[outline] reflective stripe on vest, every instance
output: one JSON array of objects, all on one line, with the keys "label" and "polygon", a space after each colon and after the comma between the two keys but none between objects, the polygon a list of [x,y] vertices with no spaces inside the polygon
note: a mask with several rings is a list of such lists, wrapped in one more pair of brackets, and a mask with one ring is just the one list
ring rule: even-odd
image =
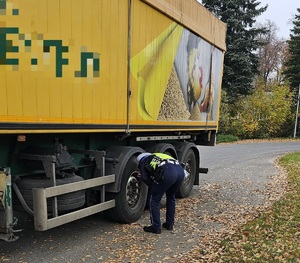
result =
[{"label": "reflective stripe on vest", "polygon": [[173,157],[167,154],[161,153],[153,153],[153,154],[163,160],[170,159],[175,160]]}]

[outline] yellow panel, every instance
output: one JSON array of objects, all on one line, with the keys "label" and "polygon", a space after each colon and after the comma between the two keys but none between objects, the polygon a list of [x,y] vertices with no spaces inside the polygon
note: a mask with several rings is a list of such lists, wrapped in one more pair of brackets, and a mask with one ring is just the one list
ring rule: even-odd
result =
[{"label": "yellow panel", "polygon": [[61,109],[61,117],[64,118],[72,118],[73,116],[73,103],[72,99],[73,95],[73,88],[72,83],[69,82],[64,80],[61,80],[61,104],[62,102]]},{"label": "yellow panel", "polygon": [[60,0],[50,0],[52,1],[47,1],[47,5],[48,15],[47,17],[48,21],[47,27],[48,25],[48,37],[55,38],[57,38],[55,39],[61,38],[61,34],[60,29],[61,29],[60,25],[62,22],[60,19],[60,11],[59,13],[60,7]]},{"label": "yellow panel", "polygon": [[93,22],[92,31],[93,40],[93,44],[92,48],[98,50],[102,50],[101,44],[102,36],[102,32],[101,28],[102,24],[101,20],[102,4],[103,1],[93,1],[93,11],[92,16],[91,18]]},{"label": "yellow panel", "polygon": [[[119,77],[118,83],[115,79],[112,84],[115,88],[115,94],[117,95],[114,99],[116,100],[114,112],[114,115],[118,118],[122,119],[126,119],[126,115],[127,111],[120,110],[124,107],[126,110],[127,104],[127,70],[124,70],[123,65],[124,61],[127,61],[127,23],[128,19],[124,12],[120,11],[127,8],[124,1],[120,1],[117,7],[118,13],[123,14],[114,18],[113,23],[117,23],[119,25],[117,29],[117,35],[113,35],[112,38],[113,43],[117,43],[116,47],[116,51],[117,51],[114,55],[113,59],[114,63],[112,65],[112,71],[114,67]],[[126,45],[120,45],[118,39],[119,37],[126,40]],[[113,15],[113,9],[110,14]],[[119,85],[119,83],[124,83],[123,85]]]},{"label": "yellow panel", "polygon": [[[46,18],[48,14],[47,1],[44,1],[36,0],[34,6],[36,7],[37,13],[35,14],[36,18],[36,24],[35,22],[36,31],[40,34],[46,35],[48,32],[48,19],[44,19]],[[27,2],[23,1],[26,6],[28,4],[28,0]],[[26,8],[22,8],[23,11]]]},{"label": "yellow panel", "polygon": [[[7,114],[7,91],[6,76],[6,72],[2,71],[0,71],[0,83],[1,81],[0,90],[0,116],[6,116]],[[0,68],[1,70],[1,66]]]},{"label": "yellow panel", "polygon": [[82,0],[82,2],[81,6],[85,6],[84,7],[82,10],[82,26],[84,30],[83,29],[82,35],[83,39],[83,43],[87,46],[92,46],[93,36],[93,21],[92,17],[93,13],[93,5],[94,1],[92,1]]},{"label": "yellow panel", "polygon": [[[100,74],[102,74],[101,81],[106,87],[112,87],[111,80],[113,79],[109,76],[116,74],[114,72],[110,72],[110,68],[111,60],[110,56],[111,44],[109,40],[113,31],[109,29],[111,24],[110,17],[111,3],[114,1],[108,1],[104,0],[106,1],[101,1],[101,13],[100,15],[101,19],[100,23],[101,23],[100,27],[101,35],[101,69]],[[105,88],[105,86],[101,86],[101,97],[107,99],[102,99],[100,106],[101,118],[105,119],[109,119],[109,113],[108,109],[113,105],[110,105],[110,96],[112,93],[109,89]]]},{"label": "yellow panel", "polygon": [[50,83],[50,79],[42,76],[37,78],[37,111],[36,116],[38,116],[42,122],[46,121],[46,118],[48,118],[50,114],[50,109],[49,100],[50,102],[49,95]]},{"label": "yellow panel", "polygon": [[21,83],[21,76],[16,74],[12,71],[11,72],[7,72],[6,76],[7,80],[7,115],[10,116],[22,116],[23,114],[22,98],[23,92]]},{"label": "yellow panel", "polygon": [[93,90],[91,92],[92,110],[92,117],[95,119],[100,119],[101,117],[100,111],[100,107],[99,98],[101,98],[101,93],[100,89],[101,89],[100,85],[96,85],[98,86],[93,86]]},{"label": "yellow panel", "polygon": [[30,77],[30,74],[26,73],[25,73],[23,74],[22,75],[23,95],[23,112],[24,116],[35,116],[37,111],[37,99],[36,94],[37,96],[36,89],[36,79]]},{"label": "yellow panel", "polygon": [[83,88],[82,98],[83,110],[82,115],[83,115],[82,117],[86,119],[92,119],[92,110],[93,106],[92,102],[93,100],[91,87],[88,87],[84,88],[85,85],[83,85],[84,90]]},{"label": "yellow panel", "polygon": [[[125,104],[124,101],[127,98],[123,96],[123,92],[119,93],[118,86],[118,79],[112,77],[110,83],[111,89],[109,92],[108,97],[109,105],[115,105],[112,107],[110,107],[110,110],[108,114],[108,119],[112,119],[116,118],[116,115],[118,104],[114,103],[116,100],[118,95],[122,97],[122,99],[117,101],[120,103],[119,105]],[[111,76],[115,74],[118,76],[120,72],[118,72],[118,49],[119,47],[115,44],[119,42],[118,30],[115,32],[111,31],[109,39],[110,39],[110,46],[115,46],[114,52],[110,52],[109,56],[110,58],[109,71]],[[117,3],[115,6],[112,1],[109,13],[111,18],[110,22],[114,25],[118,25],[118,17],[114,15],[116,9],[117,11],[118,9]],[[125,88],[126,86],[121,85]]]},{"label": "yellow panel", "polygon": [[62,90],[61,84],[61,80],[57,78],[52,80],[51,79],[49,94],[49,99],[50,117],[52,117],[61,118],[62,114],[62,98],[61,93],[62,95],[61,88]]},{"label": "yellow panel", "polygon": [[60,8],[59,11],[59,17],[60,21],[61,21],[59,25],[61,34],[60,37],[64,39],[71,39],[72,32],[70,27],[72,19],[70,11],[66,11],[72,9],[72,0],[60,0],[59,3]]},{"label": "yellow panel", "polygon": [[72,3],[71,15],[72,15],[71,25],[69,25],[69,27],[72,33],[71,37],[75,42],[75,40],[80,42],[81,44],[82,36],[82,22],[83,24],[82,17],[82,11],[84,8],[82,5],[82,1],[80,0],[73,0]]},{"label": "yellow panel", "polygon": [[80,119],[83,117],[83,113],[82,108],[83,108],[82,99],[82,88],[80,84],[81,83],[74,83],[72,87],[73,92],[73,96],[68,97],[73,100],[73,118],[76,119]]},{"label": "yellow panel", "polygon": [[[7,59],[17,59],[17,64],[0,65],[1,77],[5,84],[1,86],[1,100],[0,113],[3,119],[12,121],[17,120],[46,122],[111,123],[126,123],[127,67],[127,41],[128,1],[108,0],[31,0],[25,1],[16,0],[10,5],[10,10],[5,17],[4,27],[14,27],[15,33],[9,33],[7,39],[11,40],[12,46],[17,48],[17,52],[6,52]],[[13,9],[17,8],[19,12],[13,15]],[[12,106],[12,100],[16,105]]]},{"label": "yellow panel", "polygon": [[[93,33],[92,19],[91,19],[93,12],[93,1],[88,1],[82,0],[82,4],[81,5],[85,7],[81,10],[83,12],[81,13],[82,19],[82,36],[83,46],[86,47],[92,47],[93,41],[92,43],[93,38],[92,31]],[[93,87],[89,87],[85,85],[83,85],[83,91],[82,98],[84,107],[83,108],[83,118],[92,119],[93,115]]]},{"label": "yellow panel", "polygon": [[128,24],[123,21],[128,21],[128,16],[126,12],[122,12],[122,10],[126,10],[128,8],[127,5],[126,1],[120,1],[119,4],[118,11],[119,9],[118,24],[118,35],[120,39],[124,39],[125,42],[126,40],[126,45],[120,45],[120,42],[117,49],[118,53],[118,64],[117,62],[118,69],[119,83],[125,83],[122,85],[117,85],[118,90],[117,91],[117,95],[118,95],[116,104],[117,106],[117,119],[124,119],[124,121],[127,117],[127,111],[121,109],[127,108],[127,70],[124,70],[123,62],[124,64],[125,60],[127,65],[127,42],[128,32],[127,25]]}]

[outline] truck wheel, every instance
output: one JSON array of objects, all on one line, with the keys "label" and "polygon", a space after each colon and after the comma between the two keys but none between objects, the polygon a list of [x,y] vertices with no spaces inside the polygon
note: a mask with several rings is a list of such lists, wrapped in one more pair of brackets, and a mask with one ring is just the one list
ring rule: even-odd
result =
[{"label": "truck wheel", "polygon": [[[28,206],[33,210],[33,201],[32,188],[46,188],[51,186],[51,183],[49,179],[45,177],[37,178],[33,177],[31,178],[22,178],[16,182],[20,192]],[[85,191],[79,191],[70,193],[61,195],[57,197],[58,209],[59,212],[64,212],[76,209],[82,207],[85,203]],[[83,180],[83,178],[79,176],[73,176],[60,179],[56,179],[57,185],[61,185],[69,183],[78,182]],[[17,201],[14,205],[14,209],[23,211],[24,210],[21,205],[14,196],[14,201]],[[51,200],[48,198],[47,203],[48,212],[51,213],[52,209]]]},{"label": "truck wheel", "polygon": [[147,186],[143,183],[141,178],[137,176],[138,174],[137,170],[138,170],[136,159],[136,157],[132,156],[127,163],[122,176],[120,192],[116,194],[112,193],[107,194],[109,199],[115,199],[115,207],[105,212],[106,216],[107,216],[112,220],[121,223],[131,223],[137,221],[141,216],[145,208],[146,201],[147,195]]},{"label": "truck wheel", "polygon": [[192,190],[194,183],[196,175],[196,170],[197,172],[196,165],[196,158],[194,153],[192,149],[190,149],[186,152],[188,153],[183,157],[182,161],[185,165],[185,169],[189,172],[189,176],[185,177],[185,178],[180,187],[180,188],[177,193],[176,196],[180,198],[184,198],[189,196]]}]

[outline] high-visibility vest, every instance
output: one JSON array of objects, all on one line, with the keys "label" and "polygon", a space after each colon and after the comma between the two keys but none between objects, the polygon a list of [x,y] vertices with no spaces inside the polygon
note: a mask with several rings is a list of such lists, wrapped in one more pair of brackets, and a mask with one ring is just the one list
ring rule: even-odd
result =
[{"label": "high-visibility vest", "polygon": [[153,153],[153,155],[155,155],[159,157],[159,158],[163,160],[170,159],[174,160],[175,159],[171,156],[167,154],[161,153]]},{"label": "high-visibility vest", "polygon": [[[150,166],[154,169],[152,170],[156,170],[156,169],[161,162],[168,159],[176,160],[173,157],[167,154],[161,153],[153,153],[154,157],[152,159],[150,163]],[[159,158],[156,158],[157,157]]]}]

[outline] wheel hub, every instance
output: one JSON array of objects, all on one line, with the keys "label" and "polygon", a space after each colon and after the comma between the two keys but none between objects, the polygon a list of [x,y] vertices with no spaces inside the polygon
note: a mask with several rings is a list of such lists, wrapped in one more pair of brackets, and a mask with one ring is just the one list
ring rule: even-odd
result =
[{"label": "wheel hub", "polygon": [[137,172],[134,172],[129,178],[127,183],[126,190],[126,196],[128,204],[130,207],[134,207],[138,203],[140,196],[140,180],[135,176],[137,176]]},{"label": "wheel hub", "polygon": [[191,167],[189,163],[186,163],[185,166],[185,170],[190,174],[187,176],[185,176],[183,183],[186,187],[188,186],[191,179]]}]

